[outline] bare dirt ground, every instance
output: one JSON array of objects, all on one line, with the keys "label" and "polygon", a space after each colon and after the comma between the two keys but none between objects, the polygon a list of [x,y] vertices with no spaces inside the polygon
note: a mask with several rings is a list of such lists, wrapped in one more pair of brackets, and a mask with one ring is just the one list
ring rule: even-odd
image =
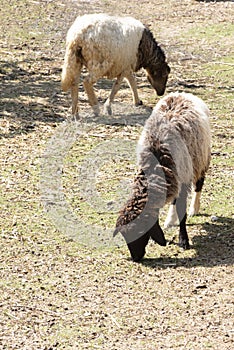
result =
[{"label": "bare dirt ground", "polygon": [[[2,0],[0,9],[1,31],[0,73],[1,77],[0,153],[1,171],[0,175],[1,233],[0,281],[1,285],[0,308],[0,349],[44,349],[108,349],[153,350],[158,349],[233,350],[233,256],[234,213],[233,208],[233,139],[234,5],[234,1],[198,1],[192,0],[144,1],[86,1],[64,0],[58,1]],[[81,86],[80,100],[81,114],[88,120],[82,126],[83,135],[76,136],[78,131],[66,122],[71,102],[69,94],[61,93],[60,77],[65,49],[66,32],[77,15],[91,12],[104,12],[134,16],[149,26],[166,53],[171,70],[167,91],[188,91],[200,96],[210,106],[213,143],[211,164],[202,198],[201,216],[189,219],[188,228],[191,245],[190,251],[182,251],[177,245],[177,228],[170,229],[165,235],[171,239],[175,236],[175,244],[164,248],[150,243],[145,259],[140,264],[132,263],[125,245],[117,247],[106,242],[102,235],[112,231],[117,215],[117,208],[108,209],[95,201],[96,192],[110,207],[124,201],[118,193],[119,180],[123,181],[123,187],[128,187],[135,170],[134,155],[127,159],[129,150],[124,150],[120,159],[106,159],[104,164],[99,164],[98,174],[95,179],[87,177],[94,158],[103,159],[109,148],[117,147],[116,139],[132,147],[138,138],[143,124],[158,99],[141,71],[136,75],[143,107],[133,108],[129,88],[124,83],[116,98],[113,117],[92,118],[86,96]],[[102,105],[110,90],[111,82],[103,79],[97,83],[96,90]],[[46,184],[56,187],[48,205],[43,208]],[[88,181],[94,181],[98,191],[87,195],[83,190]],[[81,169],[87,178],[80,180]],[[91,242],[92,233],[97,244]],[[58,144],[61,152],[55,153]]]}]

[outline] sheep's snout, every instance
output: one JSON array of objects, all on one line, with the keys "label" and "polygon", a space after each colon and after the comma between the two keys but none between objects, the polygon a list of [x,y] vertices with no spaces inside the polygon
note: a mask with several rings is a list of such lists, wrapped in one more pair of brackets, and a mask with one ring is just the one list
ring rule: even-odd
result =
[{"label": "sheep's snout", "polygon": [[155,90],[158,96],[162,96],[165,92],[169,74],[170,72],[170,68],[166,62],[165,62],[164,66],[159,69],[156,67],[153,69],[146,69],[147,73],[147,78],[149,82]]},{"label": "sheep's snout", "polygon": [[136,240],[127,244],[129,250],[133,261],[135,262],[139,262],[144,257],[145,253],[145,248],[148,243],[149,239],[149,234],[147,233],[145,234]]},{"label": "sheep's snout", "polygon": [[159,96],[163,96],[165,91],[165,89],[161,90],[156,90],[157,95]]},{"label": "sheep's snout", "polygon": [[131,253],[132,260],[135,262],[140,262],[143,258],[145,254],[145,249],[140,249],[142,250],[137,252],[137,253],[132,251],[131,245],[128,245],[128,247]]},{"label": "sheep's snout", "polygon": [[162,96],[165,92],[167,80],[167,78],[160,78],[160,80],[157,76],[156,78],[152,76],[148,75],[147,78],[149,82],[156,92],[156,93],[158,96]]}]

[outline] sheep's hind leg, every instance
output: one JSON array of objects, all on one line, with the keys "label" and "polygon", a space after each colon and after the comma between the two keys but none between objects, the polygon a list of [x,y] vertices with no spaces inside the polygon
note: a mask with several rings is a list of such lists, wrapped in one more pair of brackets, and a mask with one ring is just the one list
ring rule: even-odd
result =
[{"label": "sheep's hind leg", "polygon": [[179,234],[179,245],[185,249],[189,249],[189,241],[186,226],[187,212],[186,214],[187,201],[188,191],[188,187],[184,184],[182,184],[182,185],[179,197],[176,200],[176,209],[179,220],[179,227],[180,225]]},{"label": "sheep's hind leg", "polygon": [[74,116],[78,116],[79,111],[78,104],[79,85],[80,78],[80,74],[82,66],[81,64],[76,64],[75,68],[74,69],[74,79],[71,86],[71,90],[72,106],[72,115]]},{"label": "sheep's hind leg", "polygon": [[74,117],[77,113],[78,115],[78,84],[74,84],[71,86],[71,90],[72,106],[72,114]]},{"label": "sheep's hind leg", "polygon": [[113,102],[115,96],[118,91],[123,80],[124,76],[120,75],[122,76],[117,77],[116,81],[115,81],[111,91],[110,95],[106,101],[104,105],[104,114],[108,115],[112,115],[111,103]]},{"label": "sheep's hind leg", "polygon": [[171,204],[168,212],[167,217],[164,223],[164,228],[168,228],[174,226],[176,226],[178,223],[178,218],[176,210],[176,198]]},{"label": "sheep's hind leg", "polygon": [[95,116],[98,116],[100,112],[97,98],[94,91],[93,87],[94,81],[89,77],[91,76],[87,76],[84,80],[83,84],[89,100],[89,102],[93,110]]},{"label": "sheep's hind leg", "polygon": [[139,106],[143,104],[141,100],[139,98],[137,90],[137,86],[135,78],[132,73],[128,73],[130,74],[126,75],[126,78],[128,82],[131,89],[133,98],[133,103],[134,101],[135,106]]},{"label": "sheep's hind leg", "polygon": [[189,211],[189,216],[193,216],[198,214],[199,212],[200,206],[200,202],[201,192],[204,182],[205,177],[203,175],[196,183],[195,187],[195,191],[192,198]]}]

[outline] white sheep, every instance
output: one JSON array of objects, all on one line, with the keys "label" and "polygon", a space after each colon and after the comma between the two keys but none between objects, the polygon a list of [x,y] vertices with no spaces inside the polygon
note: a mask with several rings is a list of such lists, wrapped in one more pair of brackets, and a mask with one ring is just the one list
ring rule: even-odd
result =
[{"label": "white sheep", "polygon": [[165,90],[170,68],[166,62],[164,53],[153,37],[152,33],[139,21],[131,17],[118,17],[105,14],[88,14],[77,18],[68,31],[66,41],[66,49],[62,74],[62,89],[65,91],[71,90],[72,104],[72,115],[78,113],[78,88],[82,67],[85,66],[88,72],[83,82],[84,87],[95,115],[99,114],[98,100],[94,93],[93,84],[97,82],[99,78],[106,77],[110,79],[117,78],[113,86],[111,93],[104,106],[104,113],[112,114],[111,104],[124,78],[126,78],[132,90],[134,104],[138,105],[142,104],[138,96],[136,82],[133,73],[142,68],[146,70],[148,79],[151,84],[159,96],[163,95]]},{"label": "white sheep", "polygon": [[138,158],[139,172],[135,178],[132,196],[119,214],[114,235],[121,231],[126,241],[132,257],[134,261],[138,261],[145,255],[145,249],[150,237],[162,246],[167,244],[162,230],[159,224],[159,210],[167,203],[172,203],[166,221],[167,226],[174,224],[178,215],[180,228],[179,235],[179,245],[186,249],[190,247],[186,227],[186,217],[187,197],[193,183],[195,192],[191,203],[190,214],[194,215],[198,213],[200,205],[200,197],[204,179],[210,163],[210,141],[211,143],[208,106],[199,98],[189,93],[171,93],[159,101],[145,125],[139,141],[137,150]]}]

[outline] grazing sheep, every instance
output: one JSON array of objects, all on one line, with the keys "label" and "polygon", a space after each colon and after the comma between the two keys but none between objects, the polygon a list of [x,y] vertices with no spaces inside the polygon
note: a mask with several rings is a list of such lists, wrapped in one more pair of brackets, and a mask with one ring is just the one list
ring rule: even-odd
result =
[{"label": "grazing sheep", "polygon": [[149,81],[159,96],[163,95],[165,90],[170,69],[168,65],[165,61],[165,56],[163,51],[158,45],[153,37],[152,33],[139,21],[130,17],[116,17],[103,14],[89,14],[77,18],[70,28],[67,34],[66,45],[66,50],[62,74],[62,88],[65,92],[71,89],[72,105],[72,114],[78,113],[78,86],[82,67],[85,66],[88,72],[87,76],[84,79],[83,84],[94,113],[98,116],[99,112],[98,101],[94,92],[93,85],[100,77],[106,77],[110,79],[117,78],[113,86],[111,93],[104,106],[104,113],[111,114],[111,104],[124,78],[126,78],[132,90],[134,104],[138,105],[142,104],[138,96],[135,79],[132,73],[137,71],[142,68],[146,70]]},{"label": "grazing sheep", "polygon": [[118,217],[114,234],[121,232],[124,237],[134,261],[138,261],[143,258],[146,246],[150,238],[161,245],[165,246],[166,242],[163,232],[159,224],[159,210],[167,203],[172,203],[167,220],[167,225],[174,224],[174,219],[179,217],[179,245],[185,249],[189,249],[189,241],[186,228],[186,208],[187,196],[193,183],[195,191],[190,210],[191,215],[197,214],[200,206],[200,196],[206,172],[209,166],[210,158],[210,139],[209,110],[201,99],[191,94],[183,93],[171,93],[159,101],[145,125],[137,146],[139,171],[135,178],[132,195]]}]

